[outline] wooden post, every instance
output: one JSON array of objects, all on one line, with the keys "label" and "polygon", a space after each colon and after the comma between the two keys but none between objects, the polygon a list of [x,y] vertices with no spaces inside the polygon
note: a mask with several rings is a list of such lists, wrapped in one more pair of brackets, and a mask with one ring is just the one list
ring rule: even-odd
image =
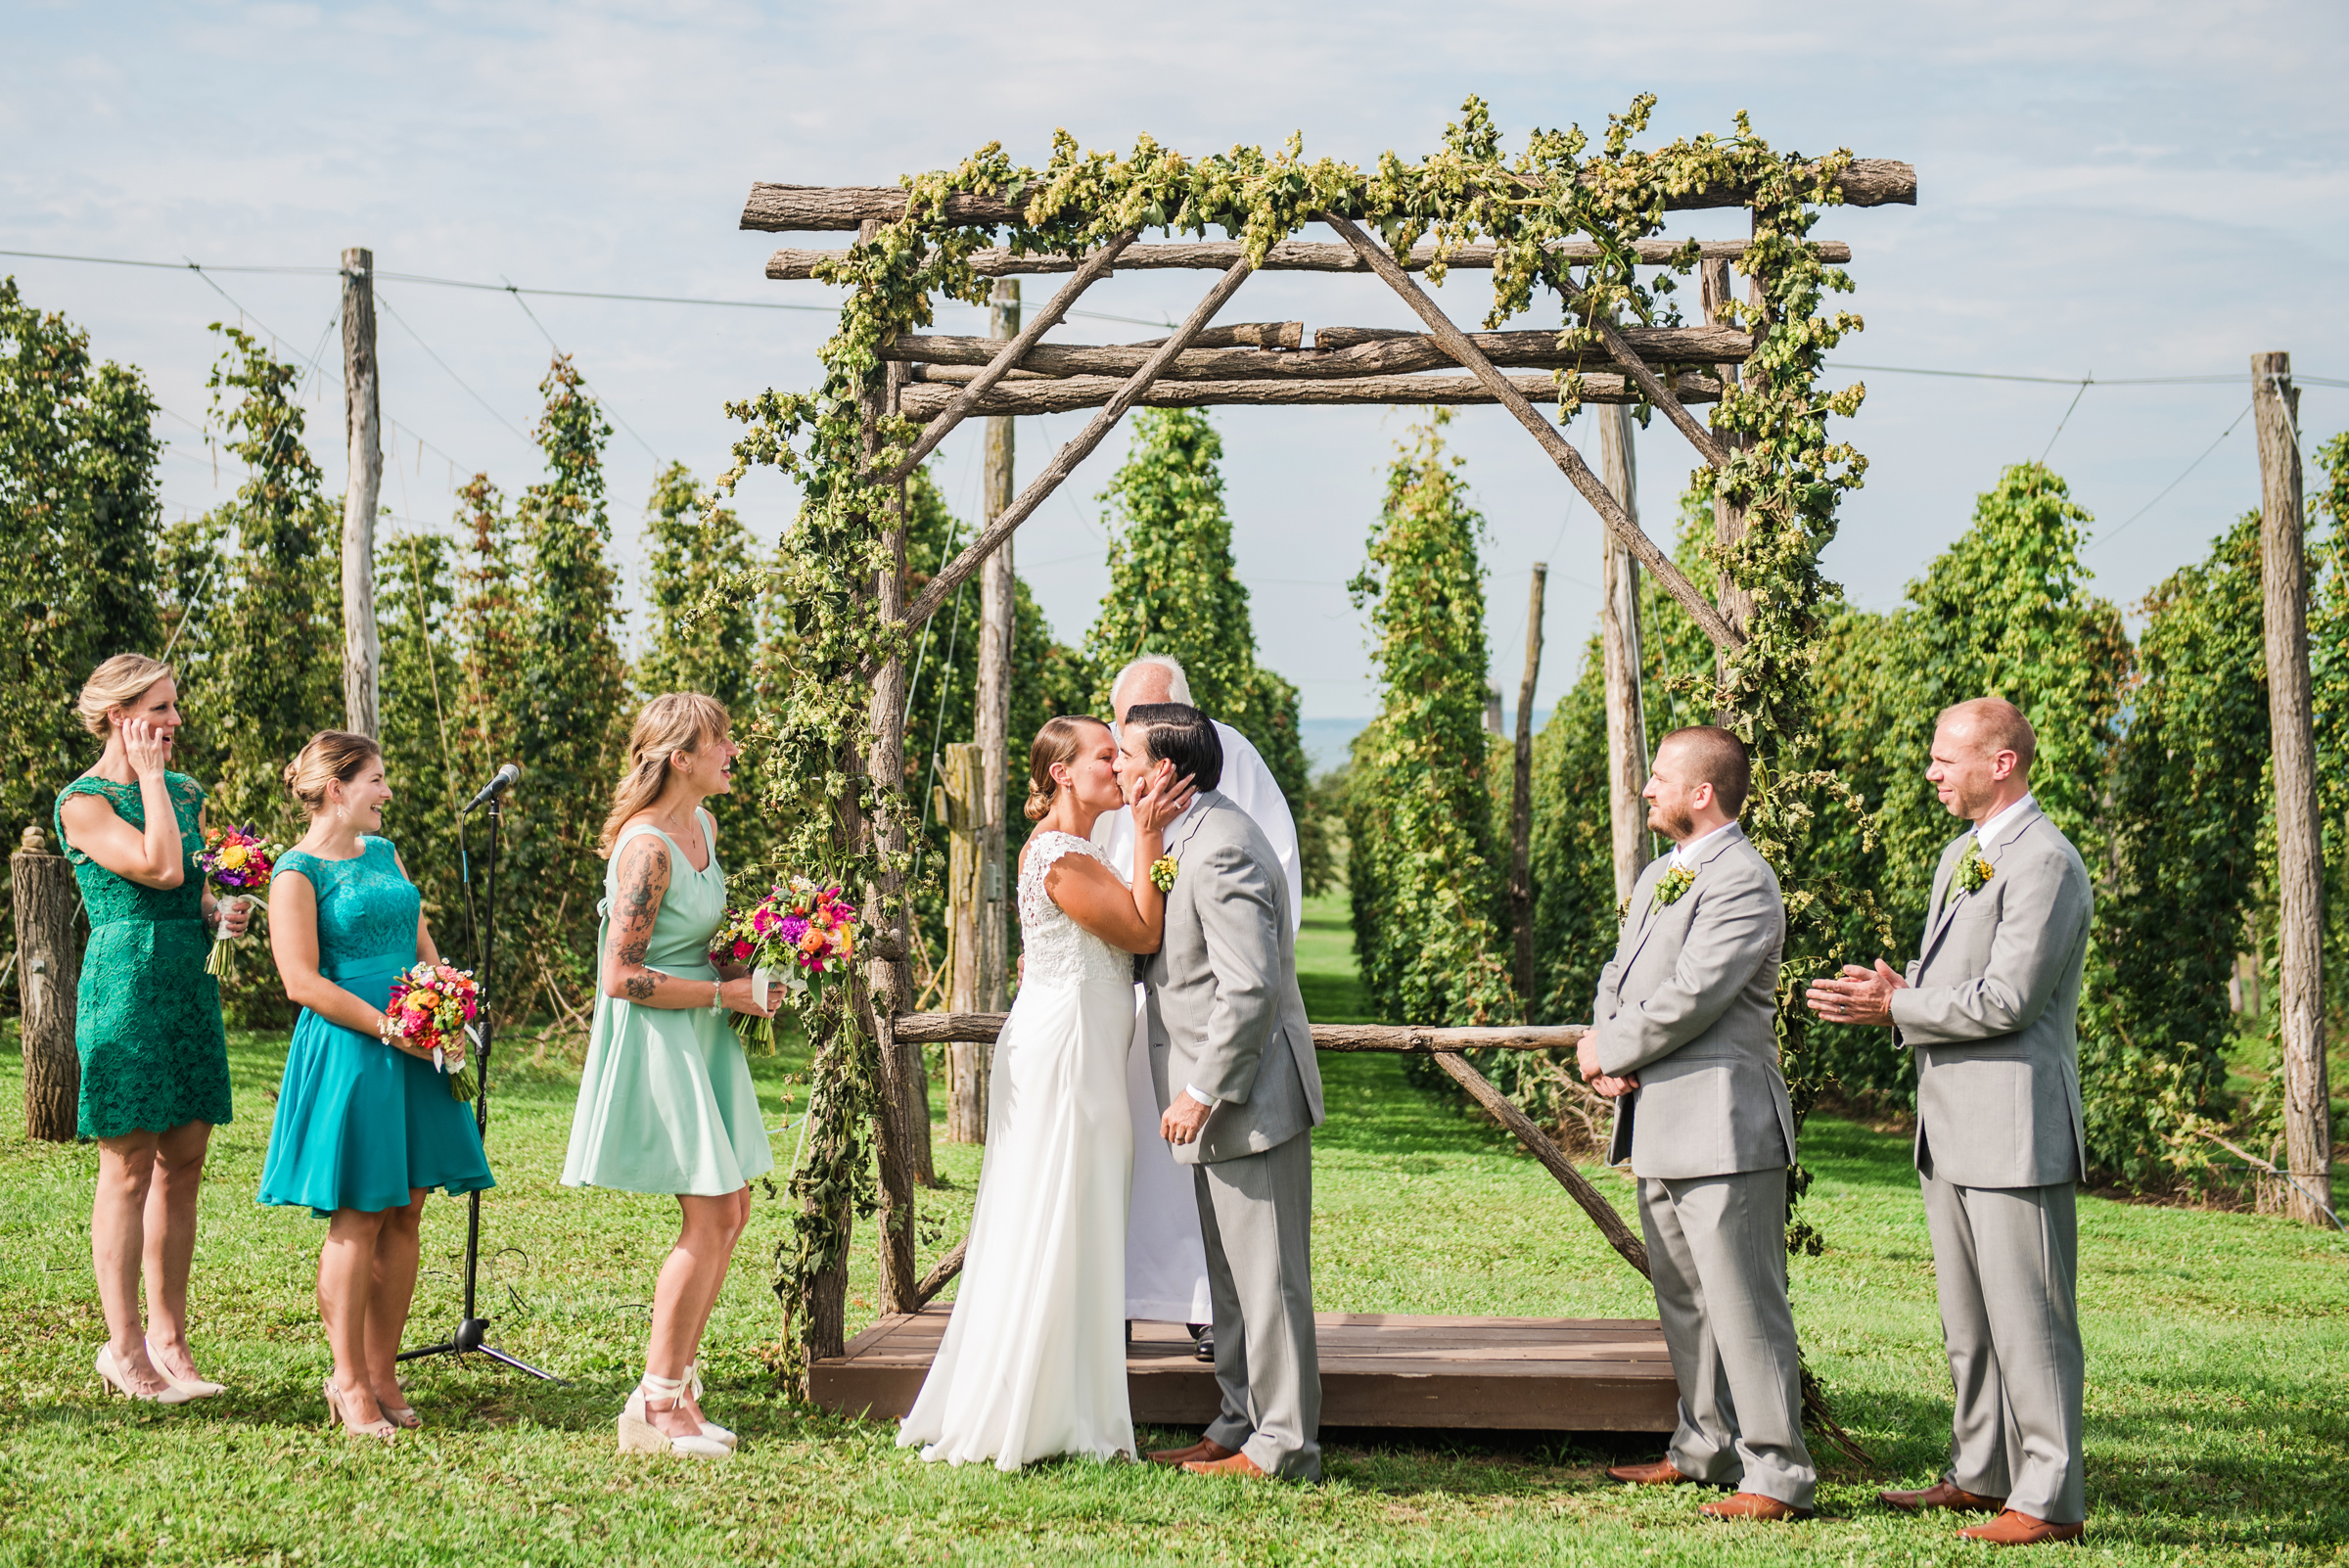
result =
[{"label": "wooden post", "polygon": [[[1648,771],[1643,702],[1636,562],[1614,533],[1602,534],[1601,634],[1608,753],[1609,800],[1617,903],[1626,903],[1649,858],[1647,809],[1642,795]],[[1597,408],[1600,468],[1603,480],[1635,530],[1637,524],[1633,421],[1629,407]]]},{"label": "wooden post", "polygon": [[1542,658],[1546,564],[1537,562],[1533,566],[1526,638],[1526,662],[1517,702],[1510,823],[1509,896],[1514,936],[1515,979],[1520,1001],[1531,1015],[1535,999],[1534,903],[1530,873],[1533,736],[1532,713]]},{"label": "wooden post", "polygon": [[[1702,265],[1700,294],[1707,326],[1727,326],[1726,307],[1730,299],[1729,267],[1727,258],[1706,260]],[[1751,594],[1733,583],[1726,569],[1717,578],[1717,601],[1725,621],[1741,635],[1746,634],[1753,605]],[[1745,508],[1729,500],[1717,484],[1715,506],[1717,543],[1725,550],[1742,539],[1748,527]],[[1714,366],[1726,396],[1738,381],[1742,367],[1734,362]],[[1744,445],[1744,438],[1726,431],[1718,433],[1718,440],[1732,453]],[[1717,678],[1727,688],[1727,650],[1716,649]],[[1753,300],[1758,305],[1761,296],[1758,281],[1752,287]],[[1728,715],[1716,715],[1726,723]]]},{"label": "wooden post", "polygon": [[2280,1009],[2285,1092],[2284,1116],[2289,1182],[2286,1213],[2314,1224],[2331,1222],[2324,1211],[2332,1209],[2329,1103],[2322,991],[2323,873],[2314,772],[2301,459],[2298,448],[2297,400],[2287,352],[2269,352],[2252,356],[2253,396],[2262,477],[2262,585],[2275,788],[2280,890]]},{"label": "wooden post", "polygon": [[[1007,536],[983,567],[975,728],[982,771],[978,824],[979,919],[977,929],[976,1010],[996,1011],[1006,1008],[1009,933],[1006,859],[1011,743],[1009,734],[1010,668],[1016,600],[1013,539]],[[986,523],[990,527],[1011,507],[1016,494],[1014,418],[1005,414],[987,419],[982,506]],[[1008,339],[1020,331],[1020,286],[1016,279],[997,280],[990,295],[990,336]],[[978,1142],[984,1138],[984,1078],[991,1059],[991,1047],[974,1046],[982,1087]]]},{"label": "wooden post", "polygon": [[[904,735],[907,668],[901,650],[883,662],[873,678],[868,709],[868,768],[880,806],[868,827],[885,865],[868,896],[868,909],[893,911],[877,930],[891,941],[893,956],[876,953],[868,965],[869,1009],[879,1060],[875,1135],[879,1198],[880,1291],[886,1313],[908,1312],[919,1277],[915,1268],[913,1180],[928,1175],[928,1114],[918,1047],[895,1039],[894,1019],[912,999],[905,950],[904,874],[892,863],[906,851]],[[874,578],[875,607],[882,624],[903,620],[907,527],[901,483],[873,522],[882,533],[883,559]],[[879,452],[878,416],[893,409],[903,373],[893,365],[885,371],[885,386],[864,396],[863,451],[869,472]]]},{"label": "wooden post", "polygon": [[[948,1007],[952,1012],[992,1012],[998,1009],[982,1001],[984,895],[981,822],[988,798],[980,745],[960,742],[944,747],[941,813],[948,831],[950,848],[946,889],[951,965]],[[949,1041],[945,1047],[948,1081],[947,1142],[981,1144],[986,1140],[988,1045],[980,1041]]]},{"label": "wooden post", "polygon": [[373,550],[383,468],[372,252],[354,247],[342,254],[343,299],[341,315],[345,376],[347,476],[342,533],[342,584],[344,635],[343,675],[346,729],[372,737],[379,735],[379,684],[381,654],[374,604]]},{"label": "wooden post", "polygon": [[72,931],[78,891],[67,859],[46,850],[46,833],[35,824],[23,829],[21,848],[11,858],[21,1012],[20,1029],[23,1059],[26,1135],[37,1140],[72,1142],[77,1132],[78,1058],[74,1040],[80,955]]}]

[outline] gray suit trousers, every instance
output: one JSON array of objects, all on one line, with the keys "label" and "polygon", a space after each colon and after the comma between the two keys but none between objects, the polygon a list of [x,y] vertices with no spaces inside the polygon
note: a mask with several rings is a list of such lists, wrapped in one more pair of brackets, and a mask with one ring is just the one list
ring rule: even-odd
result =
[{"label": "gray suit trousers", "polygon": [[1312,1138],[1310,1128],[1266,1151],[1193,1167],[1213,1306],[1216,1372],[1221,1410],[1205,1435],[1224,1448],[1241,1451],[1264,1471],[1287,1479],[1318,1481],[1321,1471],[1318,1432],[1321,1393],[1311,1279]]},{"label": "gray suit trousers", "polygon": [[1682,1473],[1699,1482],[1736,1486],[1806,1510],[1813,1506],[1817,1472],[1804,1441],[1797,1338],[1787,1297],[1784,1232],[1786,1170],[1782,1167],[1715,1176],[1640,1179],[1638,1195],[1654,1291],[1680,1396],[1679,1422],[1667,1454]]},{"label": "gray suit trousers", "polygon": [[2053,1523],[2081,1523],[2086,1517],[2082,1439],[2084,1361],[2076,1306],[2077,1233],[2074,1184],[2006,1188],[1966,1187],[1925,1175],[1921,1187],[1935,1258],[1945,1343],[1956,1388],[1950,1481],[1978,1496],[2004,1497],[2009,1507]]}]

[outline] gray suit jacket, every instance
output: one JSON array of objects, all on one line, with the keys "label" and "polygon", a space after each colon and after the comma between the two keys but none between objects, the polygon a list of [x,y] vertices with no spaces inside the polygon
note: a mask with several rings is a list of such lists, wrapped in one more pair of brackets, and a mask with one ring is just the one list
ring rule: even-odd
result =
[{"label": "gray suit jacket", "polygon": [[1636,883],[1616,955],[1602,971],[1593,1004],[1593,1030],[1600,1066],[1611,1077],[1636,1073],[1641,1086],[1618,1103],[1609,1161],[1630,1158],[1635,1176],[1671,1179],[1719,1176],[1791,1165],[1796,1134],[1774,1036],[1775,990],[1787,926],[1775,874],[1735,823],[1696,847],[1693,884],[1672,904],[1657,907],[1654,894],[1669,870],[1670,856],[1652,863]]},{"label": "gray suit jacket", "polygon": [[1956,861],[1972,829],[1948,845],[1940,860],[1920,956],[1907,972],[1911,989],[1895,991],[1891,1000],[1896,1041],[1914,1052],[1918,1068],[1916,1164],[1920,1172],[1959,1185],[2002,1189],[2076,1181],[2086,1169],[2077,1046],[2077,1013],[2093,908],[2090,882],[2079,853],[2033,804],[2000,826],[1982,855],[1993,867],[1992,879],[1970,895],[1955,888]]},{"label": "gray suit jacket", "polygon": [[1294,931],[1286,875],[1268,840],[1249,815],[1221,794],[1209,791],[1178,828],[1168,852],[1177,859],[1177,876],[1167,896],[1164,942],[1146,968],[1152,1077],[1161,1112],[1186,1084],[1218,1100],[1197,1141],[1172,1150],[1178,1164],[1214,1163],[1269,1150],[1324,1120],[1322,1087],[1295,969]]}]

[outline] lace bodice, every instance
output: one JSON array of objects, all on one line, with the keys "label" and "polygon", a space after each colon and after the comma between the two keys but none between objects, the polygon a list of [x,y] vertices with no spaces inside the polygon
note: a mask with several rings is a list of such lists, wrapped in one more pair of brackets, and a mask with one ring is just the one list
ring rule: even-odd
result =
[{"label": "lace bodice", "polygon": [[1030,837],[1019,881],[1018,903],[1026,967],[1024,983],[1075,984],[1101,978],[1130,985],[1132,978],[1132,958],[1082,929],[1053,901],[1045,887],[1050,866],[1066,854],[1085,854],[1106,865],[1108,861],[1088,840],[1053,830],[1040,830]]},{"label": "lace bodice", "polygon": [[278,860],[272,877],[299,872],[311,883],[317,900],[317,938],[321,974],[332,980],[389,960],[403,968],[416,962],[420,893],[400,871],[390,840],[367,835],[360,856],[328,860],[299,850],[291,851]]},{"label": "lace bodice", "polygon": [[198,823],[205,791],[192,777],[166,771],[166,784],[183,841],[183,879],[175,889],[152,889],[115,875],[66,841],[62,817],[63,803],[73,796],[87,794],[106,799],[120,819],[143,834],[146,826],[142,791],[138,782],[125,784],[92,776],[76,778],[58,794],[54,825],[62,851],[72,866],[93,928],[119,921],[142,922],[201,919],[204,883],[193,856],[204,845]]}]

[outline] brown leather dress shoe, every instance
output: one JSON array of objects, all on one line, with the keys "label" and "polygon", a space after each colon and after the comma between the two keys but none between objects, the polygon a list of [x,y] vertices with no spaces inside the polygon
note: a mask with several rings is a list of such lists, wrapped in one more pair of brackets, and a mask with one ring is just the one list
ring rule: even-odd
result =
[{"label": "brown leather dress shoe", "polygon": [[1720,1520],[1746,1519],[1776,1522],[1805,1519],[1812,1516],[1812,1510],[1801,1509],[1773,1498],[1741,1491],[1727,1499],[1703,1504],[1699,1511],[1707,1517]]},{"label": "brown leather dress shoe", "polygon": [[1622,1483],[1646,1486],[1665,1486],[1692,1483],[1694,1479],[1681,1472],[1669,1457],[1652,1462],[1613,1466],[1605,1471],[1609,1479]]},{"label": "brown leather dress shoe", "polygon": [[1945,1479],[1922,1491],[1883,1491],[1878,1494],[1879,1501],[1910,1513],[1938,1509],[1964,1511],[1997,1512],[2004,1508],[2005,1499],[1977,1496],[1957,1487]]},{"label": "brown leather dress shoe", "polygon": [[1194,1460],[1213,1461],[1230,1457],[1235,1452],[1204,1437],[1196,1443],[1183,1449],[1149,1452],[1146,1456],[1151,1463],[1171,1466],[1180,1466]]},{"label": "brown leather dress shoe", "polygon": [[1183,1472],[1205,1476],[1231,1476],[1249,1479],[1267,1479],[1269,1475],[1243,1453],[1231,1453],[1221,1458],[1190,1460],[1182,1465]]},{"label": "brown leather dress shoe", "polygon": [[2085,1535],[2084,1523],[2055,1524],[2010,1508],[2002,1511],[1994,1520],[1959,1531],[1959,1538],[2001,1545],[2023,1545],[2075,1542]]}]

